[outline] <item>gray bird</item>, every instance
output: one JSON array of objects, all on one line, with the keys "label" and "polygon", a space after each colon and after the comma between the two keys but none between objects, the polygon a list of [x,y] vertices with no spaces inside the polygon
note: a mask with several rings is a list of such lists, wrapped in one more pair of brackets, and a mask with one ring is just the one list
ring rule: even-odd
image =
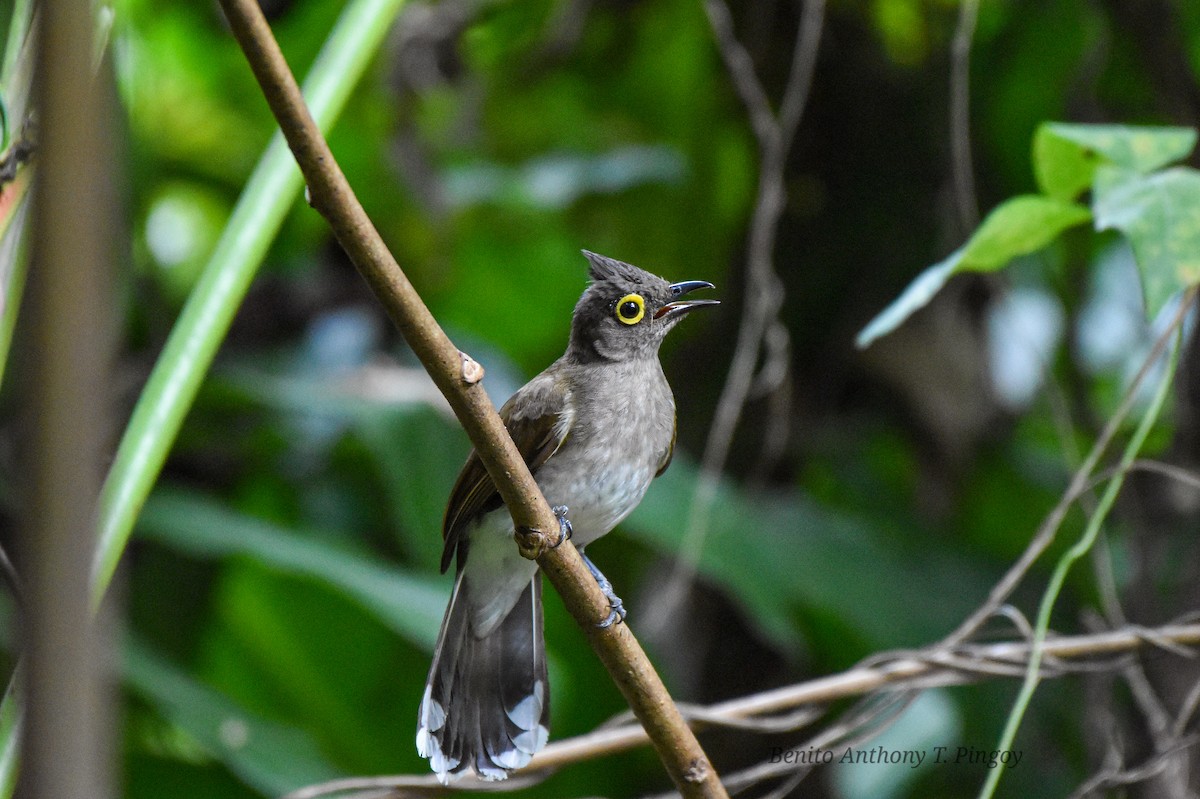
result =
[{"label": "gray bird", "polygon": [[[639,504],[653,478],[666,469],[673,454],[676,421],[673,395],[657,357],[665,334],[691,309],[718,304],[712,300],[680,301],[682,294],[713,285],[703,281],[672,283],[626,263],[586,251],[591,281],[575,308],[567,352],[513,395],[499,413],[561,524],[561,537],[571,536],[580,550],[615,527]],[[443,573],[457,555],[457,575],[439,635],[419,712],[416,746],[443,784],[470,767],[485,780],[499,780],[526,764],[548,739],[549,693],[543,635],[541,581],[537,563],[519,555],[512,520],[478,455],[472,451],[452,490],[444,520]],[[603,627],[623,619],[626,612],[606,579],[585,555],[584,559],[613,608]]]}]

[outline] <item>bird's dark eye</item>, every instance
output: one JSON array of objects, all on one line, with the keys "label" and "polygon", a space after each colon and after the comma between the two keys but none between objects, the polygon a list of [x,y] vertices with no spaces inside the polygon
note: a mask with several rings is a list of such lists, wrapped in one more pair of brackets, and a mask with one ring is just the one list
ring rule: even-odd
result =
[{"label": "bird's dark eye", "polygon": [[644,316],[645,311],[644,300],[639,294],[627,294],[618,301],[616,305],[616,315],[618,320],[624,324],[631,325],[638,323]]}]

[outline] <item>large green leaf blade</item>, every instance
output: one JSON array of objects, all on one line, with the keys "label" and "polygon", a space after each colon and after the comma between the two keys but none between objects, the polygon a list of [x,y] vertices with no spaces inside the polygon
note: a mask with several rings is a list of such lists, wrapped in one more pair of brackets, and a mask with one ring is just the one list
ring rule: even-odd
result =
[{"label": "large green leaf blade", "polygon": [[[888,534],[866,520],[827,509],[806,498],[787,493],[748,495],[723,481],[707,518],[707,534],[697,567],[708,580],[724,587],[763,633],[787,651],[800,648],[797,615],[802,609],[824,617],[841,619],[874,649],[914,644],[936,631],[951,628],[980,598],[962,586],[989,584],[982,574],[950,555],[916,557],[903,551]],[[687,508],[695,493],[698,477],[695,464],[678,454],[670,469],[656,481],[623,528],[625,532],[667,555],[678,556],[687,539]],[[934,595],[938,602],[922,605],[927,612],[920,618],[904,610]],[[892,566],[880,571],[881,562]]]},{"label": "large green leaf blade", "polygon": [[865,326],[856,339],[858,348],[865,348],[876,339],[892,331],[930,301],[954,274],[969,271],[993,271],[1001,268],[1015,258],[1043,249],[1065,230],[1088,221],[1092,217],[1087,208],[1064,200],[1036,195],[1020,195],[1004,202],[989,214],[965,245],[943,260],[920,273],[899,296]]},{"label": "large green leaf blade", "polygon": [[338,548],[316,535],[305,535],[231,511],[215,501],[187,493],[160,489],[148,500],[138,528],[139,534],[198,557],[248,556],[278,571],[319,579],[360,603],[399,635],[431,652],[445,606],[446,590],[439,581],[410,574],[396,567],[381,566],[364,556]]},{"label": "large green leaf blade", "polygon": [[1186,167],[1178,167],[1143,176],[1131,170],[1105,167],[1098,170],[1093,201],[1096,229],[1101,230],[1116,229],[1127,237],[1133,249],[1141,278],[1147,313],[1153,318],[1175,292],[1200,282],[1200,172]]},{"label": "large green leaf blade", "polygon": [[1065,200],[1073,200],[1090,187],[1099,158],[1094,151],[1082,147],[1074,141],[1054,133],[1052,124],[1043,124],[1036,132],[1033,143],[1033,169],[1039,190],[1045,195]]},{"label": "large green leaf blade", "polygon": [[20,674],[21,667],[18,663],[0,704],[0,796],[7,798],[12,796],[16,787],[19,765],[19,747],[24,709],[17,693],[22,681]]},{"label": "large green leaf blade", "polygon": [[1040,190],[1050,196],[1067,200],[1072,199],[1092,184],[1096,169],[1101,166],[1112,165],[1144,174],[1184,159],[1195,148],[1197,133],[1192,128],[1046,123],[1040,126],[1035,136],[1033,150],[1034,171]]},{"label": "large green leaf blade", "polygon": [[[97,550],[93,565],[93,602],[98,605],[118,564],[139,513],[154,484],[202,382],[263,258],[302,187],[302,178],[281,134],[276,133],[250,178],[226,228],[176,324],[138,400],[101,493]],[[405,0],[358,0],[347,5],[305,81],[303,94],[320,129],[328,130],[341,112]]]},{"label": "large green leaf blade", "polygon": [[856,345],[863,350],[877,339],[893,331],[913,314],[925,306],[957,271],[961,261],[964,249],[960,248],[945,259],[925,269],[902,291],[900,295],[871,320],[860,332],[856,338]]},{"label": "large green leaf blade", "polygon": [[1046,246],[1065,230],[1090,220],[1091,215],[1087,208],[1073,203],[1037,195],[1020,195],[1004,202],[990,213],[968,241],[956,271],[993,271],[1004,266],[1016,257],[1032,253]]},{"label": "large green leaf blade", "polygon": [[145,645],[132,638],[125,642],[124,674],[127,685],[151,704],[165,718],[183,731],[210,756],[222,763],[246,783],[269,796],[280,795],[304,786],[345,776],[328,761],[311,738],[301,730],[251,713],[221,693],[197,682]]}]

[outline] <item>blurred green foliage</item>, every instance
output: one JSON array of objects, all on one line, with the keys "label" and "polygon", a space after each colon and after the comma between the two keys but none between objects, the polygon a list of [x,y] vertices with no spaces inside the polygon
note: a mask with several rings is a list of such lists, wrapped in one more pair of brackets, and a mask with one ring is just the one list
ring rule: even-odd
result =
[{"label": "blurred green foliage", "polygon": [[[1120,1],[1028,0],[982,4],[972,52],[972,144],[982,209],[1010,200],[972,255],[1005,275],[941,276],[939,301],[860,355],[853,335],[923,269],[969,241],[952,210],[947,73],[958,5],[950,0],[830,0],[810,103],[786,171],[789,198],[775,254],[791,348],[786,392],[754,398],[742,422],[698,563],[698,587],[647,645],[680,700],[714,701],[842,669],[877,651],[936,641],[976,606],[1032,534],[1118,400],[1150,337],[1130,247],[1115,233],[1087,233],[1088,209],[1072,202],[1096,180],[1092,201],[1125,213],[1170,180],[1194,195],[1194,172],[1156,169],[1194,155],[1190,133],[1175,131],[1132,162],[1075,126],[1038,126],[1048,120],[1194,126],[1200,121],[1200,14],[1191,3],[1146,2],[1150,31]],[[437,573],[442,506],[469,444],[313,211],[300,200],[289,212],[184,425],[127,552],[119,593],[127,604],[120,753],[125,797],[266,797],[333,776],[425,771],[413,745],[416,708],[449,582]],[[746,228],[756,193],[757,147],[696,0],[444,2],[410,3],[330,135],[334,153],[397,258],[453,339],[487,367],[486,386],[498,402],[563,351],[571,309],[585,283],[583,246],[671,276],[716,282],[724,311],[680,326],[662,353],[679,405],[680,447],[673,465],[623,527],[589,551],[626,598],[637,633],[682,545],[697,466],[739,323]],[[129,410],[274,129],[265,105],[214,4],[174,0],[117,0],[109,52],[124,116],[129,237],[125,250],[121,408]],[[1117,583],[1133,620],[1153,625],[1184,611],[1197,566],[1185,545],[1195,521],[1144,485],[1140,507],[1110,524]],[[1005,778],[1015,796],[1063,796],[1093,771],[1079,680],[1044,685],[1016,742],[1033,764]],[[618,694],[555,597],[547,595],[554,739],[586,732],[623,708]],[[998,682],[939,693],[900,729],[933,745],[993,745],[1016,686]],[[569,768],[529,792],[530,796],[641,795],[667,783],[651,753],[643,751]],[[773,98],[786,76],[798,19],[791,4],[737,3],[735,21]],[[264,2],[293,70],[304,76],[343,7],[325,0]],[[978,788],[981,770],[929,768],[895,784],[894,796],[960,795]],[[1098,596],[1097,580],[1081,571],[1070,580],[1054,625],[1073,630]],[[713,754],[728,772],[766,758],[774,740],[741,735]],[[1181,412],[1153,436],[1153,452],[1189,452],[1189,416]],[[879,789],[817,773],[800,795],[866,796]],[[1151,212],[1103,217],[1140,249],[1138,231],[1163,229]],[[1013,601],[1031,614],[1048,566]],[[19,467],[4,455],[0,498],[10,497]],[[1082,528],[1083,514],[1071,514],[1052,556]],[[762,446],[781,413],[790,432],[778,446]],[[1153,309],[1166,304],[1175,282],[1146,297]]]}]

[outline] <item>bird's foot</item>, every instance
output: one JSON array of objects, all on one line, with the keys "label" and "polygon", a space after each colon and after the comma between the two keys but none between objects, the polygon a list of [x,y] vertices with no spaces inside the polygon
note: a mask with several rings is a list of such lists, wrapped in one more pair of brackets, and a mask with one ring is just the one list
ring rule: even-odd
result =
[{"label": "bird's foot", "polygon": [[573,529],[570,521],[567,516],[569,509],[566,505],[552,506],[552,510],[558,520],[560,528],[558,540],[551,545],[551,549],[556,549],[564,542],[571,539],[573,533]]},{"label": "bird's foot", "polygon": [[560,505],[551,507],[559,523],[558,537],[551,541],[550,535],[538,528],[521,525],[516,526],[514,534],[520,553],[524,557],[532,560],[538,558],[546,551],[557,548],[565,541],[570,539],[573,532],[571,524],[567,517],[568,507]]},{"label": "bird's foot", "polygon": [[615,594],[612,584],[586,555],[581,552],[582,559],[596,581],[598,586],[609,602],[611,611],[607,618],[596,624],[601,628],[607,628],[616,623],[623,622],[628,614],[621,599]]}]

